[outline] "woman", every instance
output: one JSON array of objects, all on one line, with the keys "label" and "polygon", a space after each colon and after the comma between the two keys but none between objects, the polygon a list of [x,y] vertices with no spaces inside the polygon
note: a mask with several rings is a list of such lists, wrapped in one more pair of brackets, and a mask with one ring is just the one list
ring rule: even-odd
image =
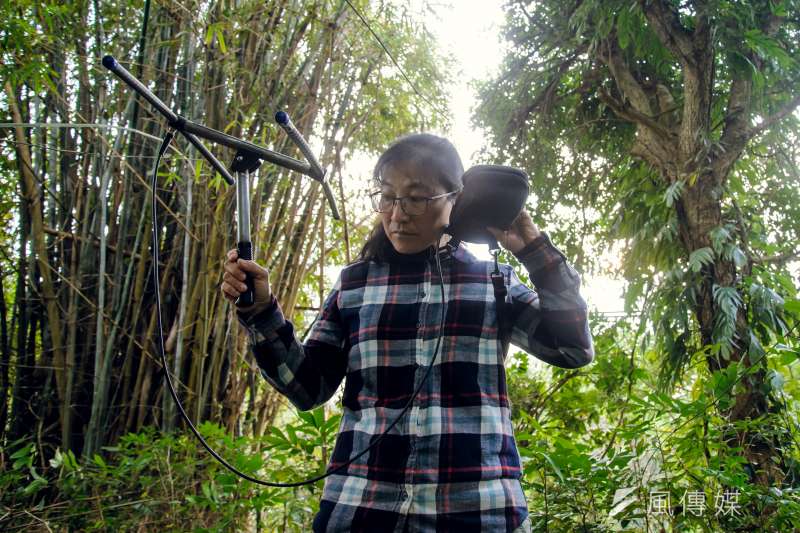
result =
[{"label": "woman", "polygon": [[[520,460],[513,436],[493,288],[489,275],[495,264],[478,260],[464,248],[448,246],[443,232],[462,186],[463,166],[456,150],[447,140],[426,133],[397,139],[377,161],[373,205],[381,217],[357,259],[341,272],[305,342],[299,342],[270,290],[267,270],[251,261],[237,260],[235,249],[228,253],[221,290],[232,301],[244,290],[245,272],[255,279],[255,305],[239,311],[240,321],[250,334],[250,344],[264,377],[302,411],[327,402],[344,378],[343,417],[328,469],[339,466],[372,443],[397,417],[428,370],[440,332],[441,292],[434,254],[438,253],[444,280],[445,324],[435,364],[408,412],[375,448],[326,481],[313,531],[530,531],[527,508],[520,482]],[[513,301],[511,342],[552,365],[573,369],[590,363],[594,355],[577,273],[523,210],[508,231],[488,230],[525,265],[537,290],[524,286],[508,264],[500,266],[510,279],[509,293]]]}]

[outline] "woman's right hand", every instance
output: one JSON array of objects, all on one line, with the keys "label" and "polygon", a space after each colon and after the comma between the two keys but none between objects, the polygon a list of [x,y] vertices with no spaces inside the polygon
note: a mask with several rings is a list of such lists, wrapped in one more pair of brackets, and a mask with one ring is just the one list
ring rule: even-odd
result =
[{"label": "woman's right hand", "polygon": [[245,284],[246,273],[250,274],[253,280],[254,292],[254,302],[251,306],[237,307],[238,311],[247,314],[254,314],[268,307],[272,299],[272,295],[268,277],[269,271],[253,261],[239,259],[236,248],[228,251],[224,267],[223,281],[221,287],[224,297],[233,303],[247,288]]}]

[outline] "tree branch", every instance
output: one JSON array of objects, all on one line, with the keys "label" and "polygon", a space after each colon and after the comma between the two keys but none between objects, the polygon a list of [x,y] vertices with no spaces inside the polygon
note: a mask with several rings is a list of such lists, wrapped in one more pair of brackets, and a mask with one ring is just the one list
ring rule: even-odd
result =
[{"label": "tree branch", "polygon": [[632,106],[641,114],[650,116],[653,114],[649,99],[646,93],[638,80],[631,71],[618,46],[616,34],[612,33],[605,41],[603,49],[606,53],[605,58],[601,52],[600,58],[608,67],[622,95],[631,102]]},{"label": "tree branch", "polygon": [[792,113],[800,104],[800,94],[798,94],[774,113],[765,118],[761,123],[748,129],[745,134],[748,140],[762,132]]},{"label": "tree branch", "polygon": [[724,118],[724,128],[720,138],[720,145],[724,148],[726,155],[720,158],[725,160],[725,167],[730,166],[746,144],[746,131],[748,126],[752,89],[752,81],[743,77],[737,77],[732,80],[728,99],[727,112]]},{"label": "tree branch", "polygon": [[610,107],[615,114],[630,121],[648,128],[666,140],[671,139],[675,137],[675,133],[667,129],[650,116],[646,115],[627,105],[620,102],[610,95],[603,87],[598,89],[598,98]]},{"label": "tree branch", "polygon": [[681,23],[677,12],[672,7],[662,0],[639,0],[639,4],[652,28],[663,45],[684,64],[694,66],[695,62],[693,53],[694,51],[691,34]]},{"label": "tree branch", "polygon": [[[720,140],[720,144],[725,150],[724,154],[718,154],[718,160],[715,171],[718,181],[722,181],[750,139],[783,118],[790,113],[800,104],[800,100],[796,97],[772,115],[764,119],[762,123],[754,127],[749,126],[750,117],[752,109],[752,100],[753,82],[742,75],[733,79],[730,90],[727,111],[724,121],[725,125]],[[765,35],[772,36],[777,32],[784,19],[774,16],[769,16],[759,28]],[[753,53],[748,53],[747,57],[757,70],[761,70],[763,62],[762,58]]]},{"label": "tree branch", "polygon": [[761,264],[775,264],[782,266],[789,262],[800,258],[800,250],[793,250],[795,251],[790,251],[780,254],[772,256],[764,257],[757,257],[753,258],[753,262]]},{"label": "tree branch", "polygon": [[545,406],[551,397],[559,390],[570,380],[580,374],[579,370],[574,370],[561,378],[558,382],[551,386],[537,403],[533,410],[533,417],[537,420]]}]

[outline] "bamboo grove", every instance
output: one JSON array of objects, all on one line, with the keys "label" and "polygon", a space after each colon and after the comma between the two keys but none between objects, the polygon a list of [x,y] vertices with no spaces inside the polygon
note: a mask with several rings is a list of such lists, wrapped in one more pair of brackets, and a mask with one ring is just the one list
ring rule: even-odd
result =
[{"label": "bamboo grove", "polygon": [[[441,101],[440,72],[447,62],[433,53],[427,33],[414,27],[407,13],[390,4],[383,6],[355,2],[385,33],[384,39],[403,53],[417,85],[434,98],[431,104],[418,100],[344,1],[148,2],[13,2],[4,4],[3,94],[2,165],[4,228],[2,247],[2,359],[0,373],[0,441],[34,436],[45,455],[58,448],[89,457],[124,434],[151,425],[167,430],[176,425],[176,412],[162,386],[164,370],[157,358],[150,241],[149,177],[165,123],[99,65],[101,56],[112,53],[176,112],[212,127],[299,158],[271,117],[284,108],[317,150],[342,210],[343,222],[331,223],[318,185],[265,163],[254,178],[252,213],[257,259],[268,266],[281,307],[301,325],[326,293],[323,265],[347,261],[366,230],[364,220],[354,220],[346,208],[359,191],[342,183],[342,164],[356,152],[370,154],[400,133],[442,122],[428,107]],[[177,142],[161,164],[159,183],[161,286],[170,369],[192,420],[217,422],[237,434],[262,435],[283,403],[258,374],[232,310],[218,289],[225,252],[235,246],[234,194],[186,142]],[[231,161],[232,152],[212,148],[221,161]]]}]

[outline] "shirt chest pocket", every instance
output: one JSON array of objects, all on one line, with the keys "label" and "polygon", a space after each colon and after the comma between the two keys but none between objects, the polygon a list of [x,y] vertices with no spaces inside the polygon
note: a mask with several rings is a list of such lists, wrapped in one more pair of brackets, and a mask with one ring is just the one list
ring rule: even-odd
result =
[{"label": "shirt chest pocket", "polygon": [[461,298],[451,300],[448,304],[446,320],[448,334],[458,338],[460,342],[469,343],[484,337],[491,336],[490,332],[496,328],[497,322],[494,302],[474,299]]}]

